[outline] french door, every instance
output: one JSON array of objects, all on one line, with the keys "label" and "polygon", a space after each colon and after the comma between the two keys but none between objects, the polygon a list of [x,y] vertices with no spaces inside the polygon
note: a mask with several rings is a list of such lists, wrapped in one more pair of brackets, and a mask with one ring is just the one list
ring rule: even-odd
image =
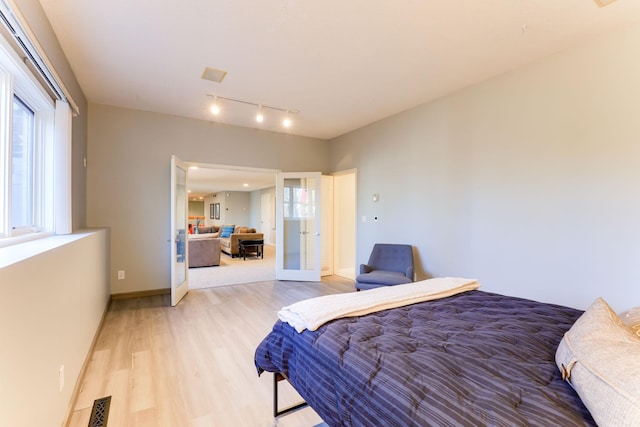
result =
[{"label": "french door", "polygon": [[171,240],[171,305],[174,306],[185,296],[188,291],[187,234],[187,212],[186,212],[188,200],[187,189],[187,167],[185,163],[173,155],[171,158],[171,228],[170,232]]},{"label": "french door", "polygon": [[317,172],[305,173],[301,172],[291,173],[280,172],[277,177],[276,190],[276,279],[281,280],[312,281],[320,281],[321,267],[321,242],[320,237],[321,215],[321,174]]}]

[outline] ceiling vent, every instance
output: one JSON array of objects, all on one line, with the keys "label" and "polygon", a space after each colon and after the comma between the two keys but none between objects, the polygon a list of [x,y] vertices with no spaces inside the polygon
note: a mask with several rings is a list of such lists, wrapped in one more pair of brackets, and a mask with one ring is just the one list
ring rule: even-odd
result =
[{"label": "ceiling vent", "polygon": [[205,67],[201,77],[203,79],[221,83],[227,74],[227,72],[223,70],[217,69],[215,68]]}]

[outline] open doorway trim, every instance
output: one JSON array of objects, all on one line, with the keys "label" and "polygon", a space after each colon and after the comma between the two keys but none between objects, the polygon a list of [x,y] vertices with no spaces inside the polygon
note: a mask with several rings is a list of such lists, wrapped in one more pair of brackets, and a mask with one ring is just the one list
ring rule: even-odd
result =
[{"label": "open doorway trim", "polygon": [[[189,161],[185,161],[189,166],[193,166],[212,169],[217,169],[239,171],[243,171],[259,173],[270,173],[277,174],[281,170],[277,169],[260,168],[248,166],[239,166],[233,165],[217,164],[202,162]],[[275,177],[274,182],[275,184]]]}]

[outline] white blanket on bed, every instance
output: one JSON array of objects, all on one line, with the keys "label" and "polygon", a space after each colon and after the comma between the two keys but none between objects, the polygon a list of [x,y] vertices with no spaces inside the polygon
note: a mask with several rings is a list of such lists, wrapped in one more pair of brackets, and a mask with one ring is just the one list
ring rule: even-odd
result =
[{"label": "white blanket on bed", "polygon": [[475,279],[455,278],[436,278],[400,285],[391,286],[351,293],[330,295],[304,300],[283,308],[278,313],[279,319],[289,324],[300,333],[306,329],[313,331],[328,321],[340,318],[359,316],[375,312],[425,301],[447,297],[463,292],[479,288],[480,284]]}]

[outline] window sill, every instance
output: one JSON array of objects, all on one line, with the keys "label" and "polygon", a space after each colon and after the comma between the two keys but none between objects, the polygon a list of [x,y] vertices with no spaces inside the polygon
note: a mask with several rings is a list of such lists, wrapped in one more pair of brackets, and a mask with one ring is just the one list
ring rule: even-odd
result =
[{"label": "window sill", "polygon": [[[11,240],[12,244],[9,246],[0,247],[0,269],[4,268],[59,247],[63,246],[67,244],[85,237],[92,233],[90,230],[89,232],[82,232],[65,235],[54,235],[51,233],[37,233],[37,238],[33,235],[17,237],[16,239],[22,239],[30,236],[30,239],[17,242],[12,238],[7,240]],[[4,239],[0,244],[4,244]]]},{"label": "window sill", "polygon": [[55,234],[52,232],[35,232],[33,233],[24,234],[13,237],[4,238],[0,239],[0,249],[5,247],[12,246],[26,242],[40,239],[49,237]]}]

